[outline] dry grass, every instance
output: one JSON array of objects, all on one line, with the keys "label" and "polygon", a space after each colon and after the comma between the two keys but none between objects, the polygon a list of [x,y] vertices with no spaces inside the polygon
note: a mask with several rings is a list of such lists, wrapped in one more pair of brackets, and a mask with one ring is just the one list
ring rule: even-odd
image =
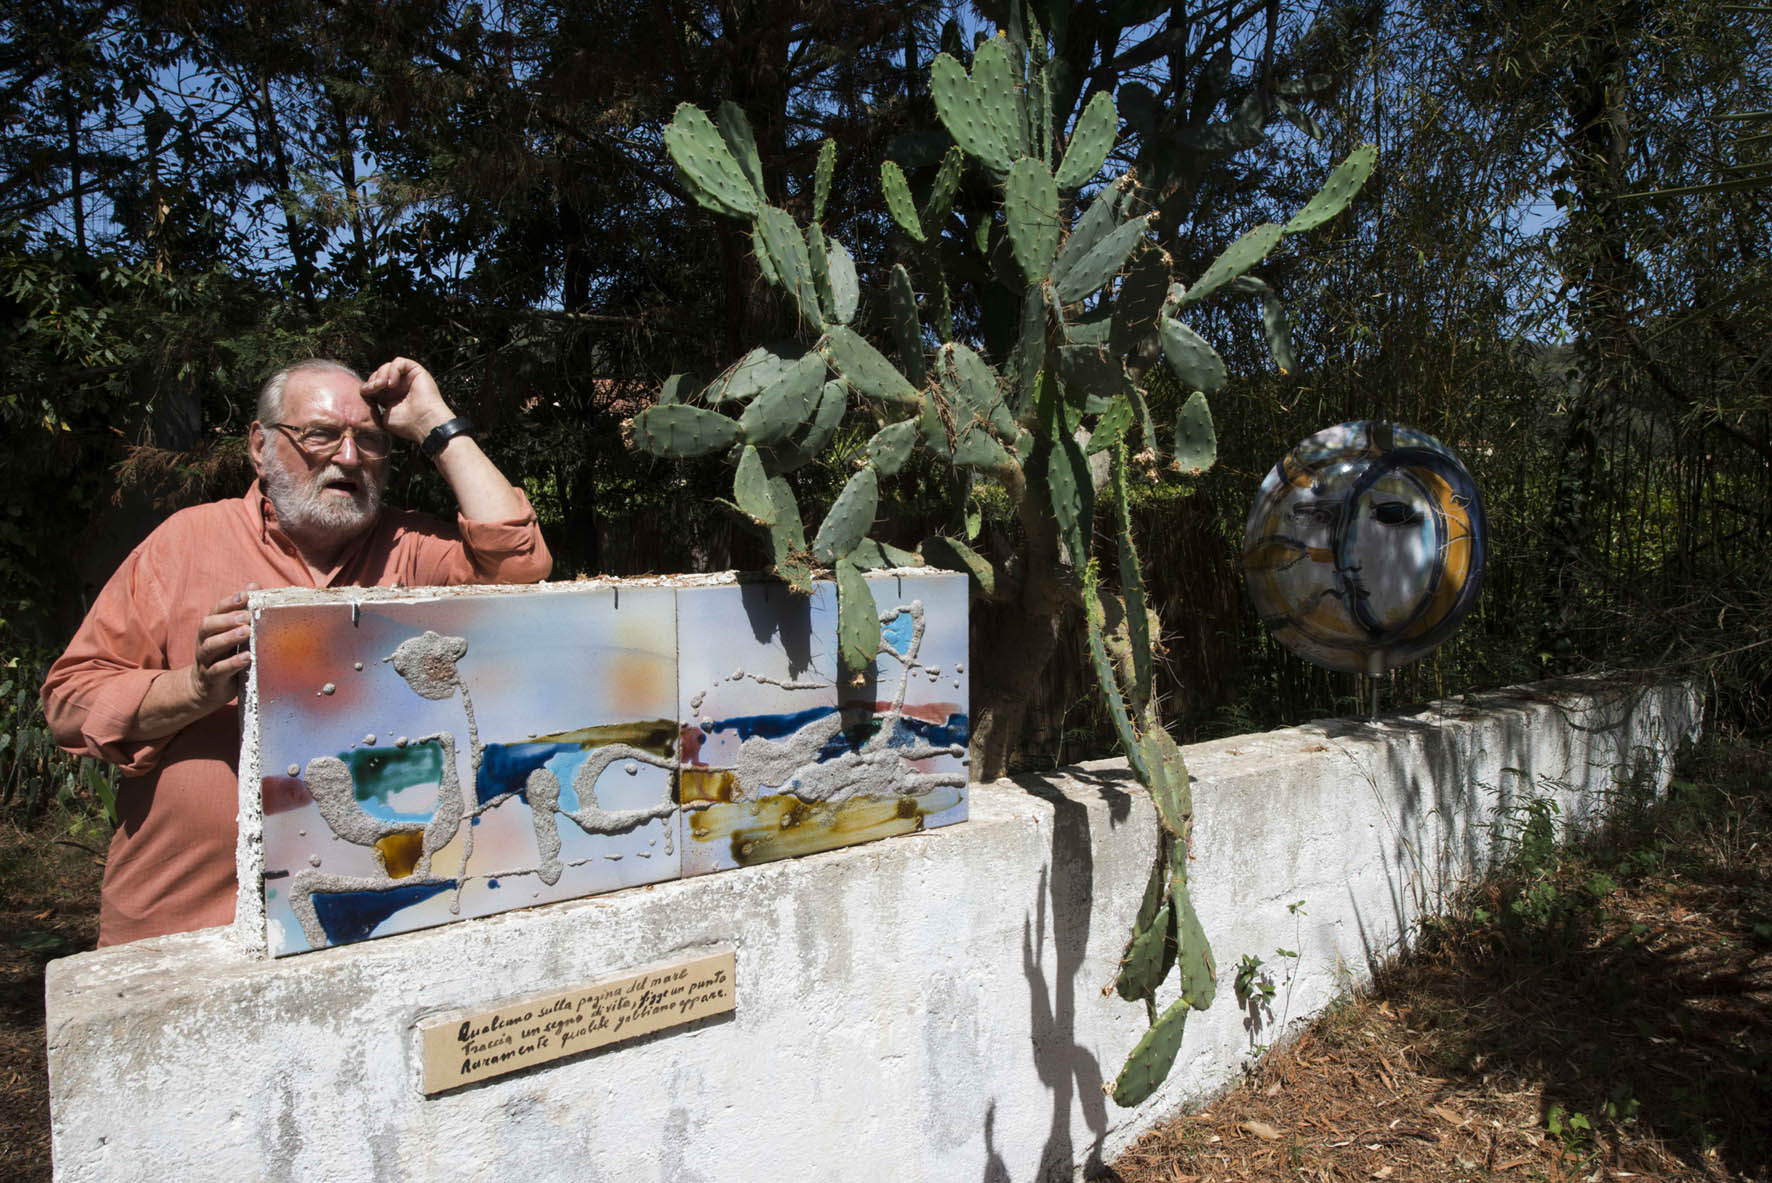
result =
[{"label": "dry grass", "polygon": [[1604,840],[1564,853],[1535,846],[1521,814],[1512,863],[1463,901],[1457,915],[1424,931],[1416,954],[1383,970],[1367,995],[1342,1002],[1287,1049],[1273,1053],[1243,1085],[1205,1110],[1155,1130],[1118,1159],[1110,1176],[1126,1183],[1267,1180],[1661,1180],[1760,1181],[1772,1179],[1772,766],[1772,745],[1740,738],[1710,746],[1664,804],[1633,808]]}]

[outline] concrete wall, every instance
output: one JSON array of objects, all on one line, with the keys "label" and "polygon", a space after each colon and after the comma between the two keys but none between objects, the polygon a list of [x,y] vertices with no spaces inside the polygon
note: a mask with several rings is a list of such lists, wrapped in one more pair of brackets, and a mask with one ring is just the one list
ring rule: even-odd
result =
[{"label": "concrete wall", "polygon": [[[1112,762],[974,788],[971,822],[935,832],[271,961],[247,956],[225,928],[159,939],[53,962],[48,975],[48,1028],[57,1179],[566,1180],[1016,1180],[1069,1177],[1110,1159],[1157,1120],[1230,1084],[1251,1050],[1303,1022],[1400,944],[1416,919],[1492,852],[1495,816],[1533,794],[1555,796],[1570,822],[1589,822],[1629,776],[1665,783],[1670,750],[1697,730],[1700,703],[1689,687],[1591,684],[1509,690],[1374,724],[1334,720],[1187,748],[1196,783],[1195,897],[1226,983],[1214,1007],[1192,1020],[1172,1078],[1144,1107],[1121,1111],[1102,1094],[1146,1025],[1142,1008],[1106,995],[1155,849],[1155,817],[1148,800]],[[427,1015],[618,975],[635,965],[727,947],[736,951],[737,1012],[430,1098],[421,1096],[414,1022]],[[1228,980],[1242,954],[1258,954],[1276,973],[1272,1013],[1239,1012]]]}]

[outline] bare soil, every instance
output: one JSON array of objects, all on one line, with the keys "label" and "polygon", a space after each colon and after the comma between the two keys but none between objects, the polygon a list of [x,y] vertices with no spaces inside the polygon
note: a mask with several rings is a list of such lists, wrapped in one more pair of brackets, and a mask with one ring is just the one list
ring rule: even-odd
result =
[{"label": "bare soil", "polygon": [[1624,820],[1600,841],[1560,853],[1537,844],[1529,813],[1515,817],[1512,861],[1421,935],[1417,952],[1383,969],[1368,992],[1333,1007],[1291,1045],[1267,1055],[1240,1086],[1207,1108],[1156,1129],[1118,1159],[1107,1177],[1126,1183],[1205,1183],[1209,1181],[1496,1180],[1645,1180],[1764,1181],[1772,1179],[1772,786],[1772,743],[1738,738],[1709,746],[1661,804],[1626,808]]}]

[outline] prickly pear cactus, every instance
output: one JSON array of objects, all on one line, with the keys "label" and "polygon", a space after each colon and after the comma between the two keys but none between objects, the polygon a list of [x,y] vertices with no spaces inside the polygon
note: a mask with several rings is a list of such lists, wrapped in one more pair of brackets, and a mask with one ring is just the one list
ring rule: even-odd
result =
[{"label": "prickly pear cactus", "polygon": [[[1153,799],[1161,828],[1151,878],[1114,988],[1146,1006],[1152,1023],[1112,1088],[1118,1104],[1138,1105],[1164,1081],[1181,1044],[1188,1011],[1211,1005],[1217,981],[1212,952],[1186,889],[1193,806],[1184,758],[1161,722],[1151,676],[1159,629],[1146,601],[1130,506],[1132,474],[1197,476],[1212,465],[1218,447],[1207,395],[1225,387],[1227,369],[1212,345],[1185,321],[1190,309],[1215,296],[1257,297],[1276,364],[1293,367],[1283,308],[1269,287],[1250,274],[1287,235],[1317,227],[1347,207],[1373,168],[1374,150],[1358,149],[1295,218],[1250,229],[1189,283],[1150,240],[1147,199],[1128,176],[1094,189],[1071,220],[1072,195],[1092,182],[1111,154],[1120,117],[1107,91],[1091,94],[1065,138],[1063,114],[1052,112],[1047,48],[1030,9],[1011,25],[1032,35],[986,38],[966,65],[946,51],[932,61],[930,97],[953,142],[922,197],[896,162],[881,169],[883,199],[914,270],[895,264],[878,302],[884,351],[855,327],[859,304],[855,267],[845,247],[819,225],[835,179],[835,153],[828,141],[817,156],[810,226],[769,203],[751,132],[737,108],[723,104],[717,121],[684,104],[664,135],[686,191],[711,212],[750,221],[759,271],[797,307],[804,340],[760,347],[698,393],[679,375],[627,427],[633,447],[674,461],[723,452],[734,468],[733,511],[767,538],[775,574],[806,592],[815,566],[835,571],[842,666],[856,677],[879,649],[880,623],[862,570],[922,563],[970,573],[977,595],[1018,598],[1048,616],[1080,606],[1093,669],[1128,764]],[[994,480],[1009,498],[1025,535],[1013,578],[956,538],[935,537],[908,553],[871,538],[883,481],[917,465],[947,465],[966,480]],[[789,477],[829,446],[846,414],[859,409],[873,420],[855,470],[808,540]],[[996,343],[956,340],[945,260],[972,276],[994,276],[1013,332]],[[1168,431],[1153,422],[1143,371],[1127,362],[1160,354],[1189,396]],[[965,169],[974,167],[1000,194],[991,209],[955,209]],[[1174,971],[1179,996],[1159,1014],[1155,997]],[[1106,488],[1098,490],[1088,456],[1108,453]],[[1096,531],[1098,497],[1110,502],[1112,529]]]}]

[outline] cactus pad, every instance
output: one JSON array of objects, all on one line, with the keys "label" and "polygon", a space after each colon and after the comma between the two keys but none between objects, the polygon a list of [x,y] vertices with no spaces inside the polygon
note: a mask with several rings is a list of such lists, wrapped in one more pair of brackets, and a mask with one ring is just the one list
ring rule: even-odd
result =
[{"label": "cactus pad", "polygon": [[1336,168],[1320,191],[1285,226],[1286,233],[1297,233],[1310,230],[1333,218],[1348,206],[1370,176],[1376,163],[1377,149],[1371,145],[1364,145],[1356,150]]},{"label": "cactus pad", "polygon": [[706,387],[700,396],[705,403],[715,405],[734,400],[747,400],[779,382],[804,356],[806,350],[791,342],[776,342],[753,349]]},{"label": "cactus pad", "polygon": [[850,552],[849,561],[862,570],[916,567],[925,565],[918,554],[871,539],[865,538]]},{"label": "cactus pad", "polygon": [[868,668],[876,661],[881,641],[881,627],[876,603],[866,580],[856,565],[845,559],[838,562],[835,569],[837,589],[839,660],[849,682],[859,682]]},{"label": "cactus pad", "polygon": [[1174,453],[1176,466],[1186,475],[1198,475],[1212,466],[1216,459],[1216,434],[1205,394],[1196,390],[1185,403],[1178,416],[1176,428]]},{"label": "cactus pad", "polygon": [[1187,390],[1212,392],[1221,389],[1227,379],[1224,364],[1212,347],[1189,327],[1169,317],[1161,317],[1160,322],[1160,336],[1165,357],[1173,371]]},{"label": "cactus pad", "polygon": [[[1138,740],[1139,757],[1149,771],[1144,781],[1151,794],[1162,828],[1171,838],[1185,844],[1190,835],[1192,822],[1192,801],[1189,777],[1183,756],[1170,735],[1162,727],[1152,727]],[[1184,863],[1178,872],[1185,882],[1186,870]]]},{"label": "cactus pad", "polygon": [[900,166],[895,161],[887,160],[881,164],[881,184],[888,210],[895,224],[916,243],[922,244],[926,239],[909,186]]},{"label": "cactus pad", "polygon": [[878,504],[878,473],[870,464],[859,469],[847,482],[827,513],[812,542],[812,555],[818,562],[829,565],[846,555],[861,541],[873,524]]},{"label": "cactus pad", "polygon": [[918,400],[918,392],[889,361],[864,339],[847,327],[839,325],[832,327],[825,340],[823,348],[830,364],[855,390],[866,396],[904,404],[915,404]]},{"label": "cactus pad", "polygon": [[1149,1029],[1135,1047],[1116,1082],[1112,1095],[1115,1103],[1123,1107],[1137,1106],[1150,1097],[1167,1076],[1179,1051],[1183,1039],[1189,1008],[1184,998],[1172,1004]]},{"label": "cactus pad", "polygon": [[766,200],[763,172],[751,127],[742,109],[730,101],[722,101],[717,108],[716,122],[724,143],[735,159],[760,201]]},{"label": "cactus pad", "polygon": [[975,467],[987,470],[1001,468],[1009,463],[1009,455],[1000,442],[996,440],[981,423],[958,429],[952,455],[952,464],[961,467]]},{"label": "cactus pad", "polygon": [[1118,115],[1111,95],[1099,90],[1090,100],[1077,120],[1056,178],[1059,189],[1075,189],[1087,183],[1100,170],[1112,148],[1117,133]]},{"label": "cactus pad", "polygon": [[1120,391],[1124,383],[1125,370],[1117,356],[1112,356],[1104,349],[1086,345],[1068,345],[1058,348],[1058,374],[1070,392],[1109,397]]},{"label": "cactus pad", "polygon": [[776,519],[770,530],[769,539],[773,570],[778,577],[789,584],[796,593],[809,595],[812,589],[811,569],[805,549],[804,529],[792,488],[784,477],[777,475],[769,479],[769,492]]},{"label": "cactus pad", "polygon": [[1048,274],[1059,242],[1058,189],[1046,165],[1038,159],[1022,157],[1011,167],[1004,187],[1004,209],[1007,235],[1016,260],[1028,284],[1036,284]]},{"label": "cactus pad", "polygon": [[777,282],[798,303],[801,316],[809,323],[821,327],[824,322],[819,303],[805,240],[792,216],[778,208],[765,206],[757,216],[754,226],[754,239],[760,255],[767,254]]},{"label": "cactus pad", "polygon": [[764,470],[762,459],[755,446],[745,445],[734,477],[734,498],[741,511],[761,526],[774,526],[777,514],[770,496],[769,479]]},{"label": "cactus pad", "polygon": [[1051,506],[1073,565],[1080,567],[1088,560],[1090,527],[1093,514],[1093,489],[1086,459],[1068,433],[1060,432],[1060,438],[1052,442],[1045,471],[1046,482],[1051,496]]},{"label": "cactus pad", "polygon": [[935,397],[923,397],[918,418],[920,433],[926,447],[940,457],[951,461],[953,456],[953,441]]},{"label": "cactus pad", "polygon": [[1288,319],[1283,304],[1267,283],[1256,277],[1244,275],[1226,284],[1226,290],[1239,295],[1253,295],[1260,299],[1263,328],[1275,365],[1284,373],[1290,373],[1296,366]]},{"label": "cactus pad", "polygon": [[1158,986],[1167,972],[1165,952],[1174,918],[1172,904],[1164,901],[1149,924],[1136,930],[1127,948],[1114,989],[1121,997],[1130,1001],[1153,998]]},{"label": "cactus pad", "polygon": [[1099,191],[1081,217],[1076,221],[1057,258],[1053,277],[1055,281],[1065,270],[1079,262],[1109,233],[1119,224],[1117,212],[1121,195],[1117,187],[1109,186]]},{"label": "cactus pad", "polygon": [[1193,285],[1187,289],[1183,298],[1183,304],[1196,303],[1265,259],[1284,234],[1283,228],[1277,224],[1265,223],[1254,228],[1244,234],[1215,260]]},{"label": "cactus pad", "polygon": [[963,344],[953,343],[942,346],[940,372],[942,386],[955,415],[956,429],[966,423],[987,423],[1005,435],[1012,435],[1015,429],[1015,421],[1004,400],[995,372],[976,352]]},{"label": "cactus pad", "polygon": [[819,397],[826,371],[825,362],[821,354],[810,352],[799,359],[774,384],[757,394],[751,401],[739,419],[739,425],[747,442],[759,445],[773,444],[783,440],[810,418]]},{"label": "cactus pad", "polygon": [[815,221],[804,227],[804,238],[812,281],[821,315],[828,320],[833,320],[834,297],[831,284],[830,261],[826,246],[827,240],[822,227]]},{"label": "cactus pad", "polygon": [[1179,968],[1182,1000],[1194,1009],[1203,1011],[1210,1006],[1216,995],[1216,966],[1210,947],[1184,882],[1173,882],[1172,895],[1176,909],[1177,964]]},{"label": "cactus pad", "polygon": [[978,589],[988,596],[994,595],[996,585],[995,570],[988,560],[978,554],[963,542],[940,536],[932,536],[924,541],[920,549],[924,560],[929,565],[940,569],[967,572]]},{"label": "cactus pad", "polygon": [[954,58],[940,53],[931,64],[930,92],[942,122],[959,146],[997,174],[1007,173],[1023,141],[1016,99],[1016,88],[1005,39],[989,38],[975,52],[971,78]]},{"label": "cactus pad", "polygon": [[1129,397],[1122,394],[1113,399],[1097,421],[1085,450],[1086,455],[1092,455],[1115,447],[1134,423],[1134,411]]},{"label": "cactus pad", "polygon": [[635,446],[652,455],[668,459],[688,459],[728,449],[740,439],[740,430],[737,422],[712,410],[679,403],[652,407],[642,411],[633,421],[633,435]]},{"label": "cactus pad", "polygon": [[927,198],[920,212],[920,221],[930,234],[939,234],[951,211],[953,202],[964,169],[964,154],[958,146],[951,146],[946,152],[938,169]]},{"label": "cactus pad", "polygon": [[663,130],[666,145],[690,195],[706,208],[735,217],[753,217],[761,207],[758,196],[745,172],[726,145],[720,132],[706,114],[691,104],[678,105],[671,123]]},{"label": "cactus pad", "polygon": [[891,476],[897,473],[911,454],[917,436],[918,424],[914,418],[885,426],[868,441],[867,450],[871,465],[883,476]]},{"label": "cactus pad", "polygon": [[1058,298],[1067,304],[1080,300],[1098,290],[1116,274],[1145,238],[1148,226],[1147,216],[1139,216],[1129,220],[1108,233],[1084,257],[1067,267],[1063,258],[1054,268],[1053,278]]},{"label": "cactus pad", "polygon": [[1138,256],[1115,294],[1108,345],[1111,354],[1122,357],[1149,336],[1162,309],[1170,287],[1170,263],[1161,250],[1147,250]]},{"label": "cactus pad", "polygon": [[836,156],[836,146],[833,140],[827,137],[821,144],[815,168],[812,216],[814,222],[823,222],[833,179]]},{"label": "cactus pad", "polygon": [[888,290],[888,309],[890,325],[900,362],[910,385],[920,387],[925,379],[925,372],[921,326],[917,311],[915,293],[908,273],[901,264],[895,264],[892,270]]},{"label": "cactus pad", "polygon": [[840,240],[829,238],[829,282],[831,301],[827,310],[829,319],[836,324],[848,324],[854,319],[859,305],[859,279],[853,259]]}]

